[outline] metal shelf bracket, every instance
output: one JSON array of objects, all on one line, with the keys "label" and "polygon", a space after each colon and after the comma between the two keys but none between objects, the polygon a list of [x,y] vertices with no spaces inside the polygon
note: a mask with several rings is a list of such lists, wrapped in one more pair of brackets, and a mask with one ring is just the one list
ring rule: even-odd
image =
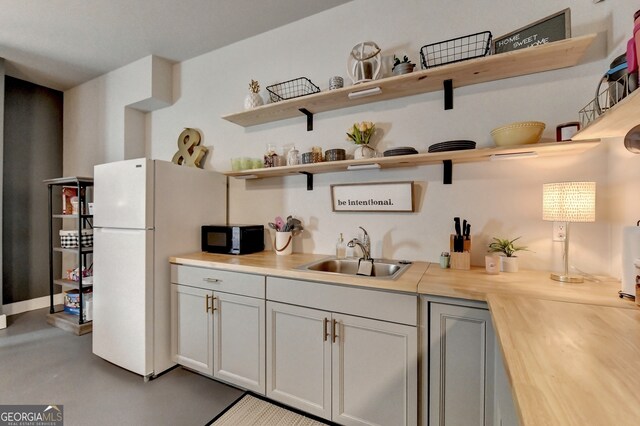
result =
[{"label": "metal shelf bracket", "polygon": [[443,184],[452,184],[452,160],[443,160]]},{"label": "metal shelf bracket", "polygon": [[452,79],[448,79],[443,81],[444,97],[444,110],[449,110],[453,109],[453,88]]},{"label": "metal shelf bracket", "polygon": [[307,181],[307,190],[309,191],[313,191],[313,174],[308,172],[302,171],[299,173],[306,175]]},{"label": "metal shelf bracket", "polygon": [[313,113],[312,113],[305,108],[300,108],[299,111],[305,115],[306,115],[307,119],[307,131],[312,131],[313,129]]}]

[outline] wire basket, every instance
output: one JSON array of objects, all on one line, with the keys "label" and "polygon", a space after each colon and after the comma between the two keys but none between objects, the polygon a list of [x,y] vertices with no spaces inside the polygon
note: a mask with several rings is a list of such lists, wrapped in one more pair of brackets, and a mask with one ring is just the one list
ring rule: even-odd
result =
[{"label": "wire basket", "polygon": [[422,69],[426,69],[438,66],[462,61],[484,56],[488,54],[490,50],[492,35],[490,31],[486,31],[469,35],[448,40],[423,46],[420,51]]},{"label": "wire basket", "polygon": [[319,87],[314,84],[308,79],[304,77],[300,77],[289,81],[268,86],[266,88],[270,95],[271,102],[278,102],[284,100],[291,99],[316,93],[320,92]]}]

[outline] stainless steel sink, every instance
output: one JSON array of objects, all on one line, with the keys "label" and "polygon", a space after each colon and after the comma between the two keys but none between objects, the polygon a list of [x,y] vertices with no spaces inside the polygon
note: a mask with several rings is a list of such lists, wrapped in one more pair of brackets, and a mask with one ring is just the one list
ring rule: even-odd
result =
[{"label": "stainless steel sink", "polygon": [[[330,257],[296,267],[295,269],[308,271],[328,273],[331,274],[357,276],[359,260],[358,258],[353,258],[339,259],[334,257]],[[411,266],[411,262],[382,259],[374,259],[372,272],[370,278],[394,280],[400,275]]]}]

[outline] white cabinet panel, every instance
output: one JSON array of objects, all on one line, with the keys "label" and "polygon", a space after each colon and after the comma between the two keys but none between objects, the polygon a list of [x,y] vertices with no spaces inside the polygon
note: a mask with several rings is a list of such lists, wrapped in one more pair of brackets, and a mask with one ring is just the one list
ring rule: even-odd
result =
[{"label": "white cabinet panel", "polygon": [[273,302],[267,302],[267,396],[273,399],[326,419],[331,417],[331,341],[328,328],[330,324],[331,314],[327,312]]},{"label": "white cabinet panel", "polygon": [[491,425],[493,418],[493,404],[494,350],[495,340],[489,310],[436,303],[430,303],[429,386],[429,425]]},{"label": "white cabinet panel", "polygon": [[345,425],[417,425],[417,329],[414,327],[346,315],[333,314],[334,328],[336,340],[332,348],[333,389],[332,420]]},{"label": "white cabinet panel", "polygon": [[224,380],[261,394],[265,394],[265,300],[223,293],[215,292],[214,331],[213,339],[215,352],[214,361],[214,377]]},{"label": "white cabinet panel", "polygon": [[212,302],[212,291],[206,290],[191,287],[171,284],[172,320],[172,351],[173,361],[184,366],[209,375],[213,375],[213,348],[212,343],[213,319],[209,312]]}]

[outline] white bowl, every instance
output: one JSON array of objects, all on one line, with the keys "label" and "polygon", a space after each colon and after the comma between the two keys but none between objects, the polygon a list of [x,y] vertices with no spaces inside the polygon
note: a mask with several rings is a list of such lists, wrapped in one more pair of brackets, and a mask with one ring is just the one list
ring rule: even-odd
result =
[{"label": "white bowl", "polygon": [[529,121],[525,122],[517,122],[499,127],[490,132],[496,146],[513,146],[538,143],[545,128],[545,123],[536,121]]}]

